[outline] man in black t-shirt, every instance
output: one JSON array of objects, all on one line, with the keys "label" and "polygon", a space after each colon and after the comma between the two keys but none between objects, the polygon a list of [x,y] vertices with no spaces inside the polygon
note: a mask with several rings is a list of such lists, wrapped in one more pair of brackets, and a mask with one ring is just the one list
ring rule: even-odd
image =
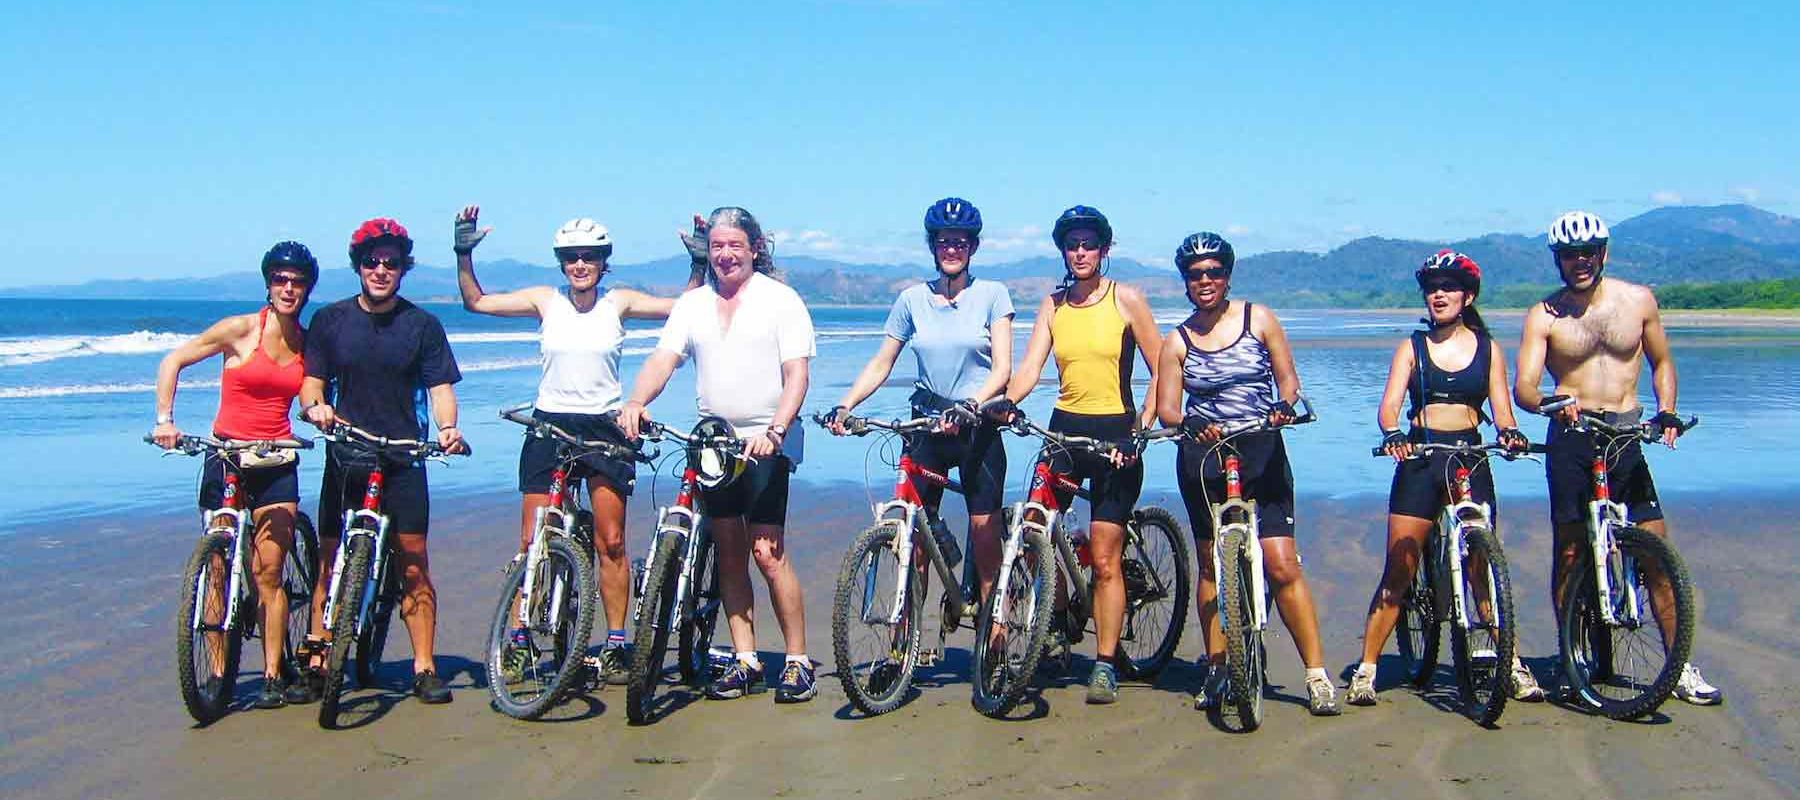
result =
[{"label": "man in black t-shirt", "polygon": [[[306,377],[299,395],[306,419],[323,430],[342,420],[382,437],[424,439],[426,402],[437,426],[436,440],[449,453],[467,449],[456,426],[457,408],[452,385],[462,379],[440,321],[396,294],[401,280],[412,264],[412,242],[405,229],[390,218],[366,221],[351,237],[350,258],[361,279],[361,293],[317,311],[312,320],[305,352]],[[449,703],[451,692],[436,672],[433,654],[437,598],[430,579],[426,541],[429,519],[428,484],[422,463],[384,464],[385,480],[382,500],[404,589],[400,610],[414,650],[414,694],[427,703]],[[322,602],[341,531],[343,509],[359,507],[371,466],[348,450],[328,448],[318,516],[321,566],[314,598],[313,633],[322,634]]]}]

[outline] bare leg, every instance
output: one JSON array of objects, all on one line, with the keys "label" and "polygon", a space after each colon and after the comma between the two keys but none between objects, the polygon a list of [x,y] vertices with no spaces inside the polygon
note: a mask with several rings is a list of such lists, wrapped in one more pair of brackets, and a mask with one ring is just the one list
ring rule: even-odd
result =
[{"label": "bare leg", "polygon": [[1400,616],[1399,605],[1412,581],[1421,559],[1424,544],[1432,528],[1431,520],[1402,515],[1388,514],[1388,536],[1385,565],[1378,587],[1371,600],[1366,624],[1361,661],[1370,664],[1376,663]]},{"label": "bare leg", "polygon": [[1315,605],[1303,576],[1293,538],[1289,537],[1273,537],[1261,539],[1264,561],[1264,571],[1272,588],[1276,605],[1286,626],[1294,638],[1296,647],[1305,667],[1310,669],[1323,668],[1324,662],[1321,642],[1319,637]]},{"label": "bare leg", "polygon": [[425,535],[417,532],[401,532],[394,537],[397,543],[396,562],[401,571],[403,594],[400,610],[402,618],[406,625],[413,650],[415,674],[430,671],[435,672],[434,643],[437,601],[434,588],[429,575],[429,560]]},{"label": "bare leg", "polygon": [[1215,542],[1211,539],[1199,540],[1196,612],[1200,625],[1204,648],[1209,662],[1216,665],[1223,664],[1225,660],[1224,639],[1219,621],[1217,600],[1218,592],[1213,553]]},{"label": "bare leg", "polygon": [[298,503],[280,503],[256,509],[253,515],[256,530],[251,565],[262,614],[264,677],[273,677],[280,674],[281,660],[287,637],[288,597],[282,582],[282,570],[292,545],[293,523],[298,510]]},{"label": "bare leg", "polygon": [[996,513],[971,514],[969,524],[979,588],[978,598],[985,598],[997,577],[1002,547],[1002,515]]},{"label": "bare leg", "polygon": [[1093,579],[1093,614],[1096,631],[1096,658],[1102,661],[1110,661],[1116,650],[1122,628],[1125,603],[1125,592],[1121,569],[1124,528],[1120,523],[1095,520],[1090,527],[1090,545]]},{"label": "bare leg", "polygon": [[630,571],[624,533],[624,519],[626,511],[626,499],[610,486],[590,479],[589,488],[595,528],[595,549],[597,558],[599,590],[603,601],[607,626],[611,630],[624,629],[630,597]]},{"label": "bare leg", "polygon": [[785,550],[784,541],[784,530],[782,526],[758,523],[749,526],[752,553],[769,589],[770,600],[784,638],[785,652],[789,655],[806,654],[803,598],[800,583]]},{"label": "bare leg", "polygon": [[[1674,588],[1667,575],[1656,565],[1646,564],[1645,577],[1651,591],[1652,610],[1662,634],[1662,641],[1665,652],[1672,645],[1676,632],[1677,620],[1675,612]],[[1666,520],[1652,520],[1638,523],[1637,526],[1665,540],[1669,539]]]},{"label": "bare leg", "polygon": [[756,647],[753,617],[753,595],[748,572],[750,551],[750,544],[744,518],[740,516],[728,518],[711,518],[707,520],[714,540],[717,562],[719,587],[734,649],[738,652],[754,652]]}]

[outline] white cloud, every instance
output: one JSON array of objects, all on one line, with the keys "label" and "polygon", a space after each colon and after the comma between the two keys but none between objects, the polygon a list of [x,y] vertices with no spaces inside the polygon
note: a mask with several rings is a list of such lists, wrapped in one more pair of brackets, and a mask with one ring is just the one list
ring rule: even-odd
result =
[{"label": "white cloud", "polygon": [[1682,203],[1683,199],[1680,193],[1672,190],[1660,190],[1652,193],[1650,196],[1650,202],[1660,205],[1677,205]]},{"label": "white cloud", "polygon": [[1730,195],[1746,203],[1755,203],[1761,199],[1761,195],[1760,191],[1757,187],[1745,185],[1733,187],[1728,191]]},{"label": "white cloud", "polygon": [[1365,233],[1366,229],[1363,225],[1357,224],[1348,224],[1341,226],[1338,230],[1339,233],[1347,236],[1359,236]]},{"label": "white cloud", "polygon": [[1251,233],[1251,229],[1243,225],[1234,223],[1226,226],[1223,233],[1228,236],[1238,237],[1247,235]]}]

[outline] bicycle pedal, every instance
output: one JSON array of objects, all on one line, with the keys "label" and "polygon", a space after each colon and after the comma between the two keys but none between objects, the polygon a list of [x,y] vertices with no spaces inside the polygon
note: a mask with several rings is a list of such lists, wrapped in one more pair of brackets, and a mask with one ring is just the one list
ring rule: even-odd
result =
[{"label": "bicycle pedal", "polygon": [[918,666],[925,667],[932,667],[937,665],[942,659],[942,653],[938,650],[922,650],[919,654],[917,661]]}]

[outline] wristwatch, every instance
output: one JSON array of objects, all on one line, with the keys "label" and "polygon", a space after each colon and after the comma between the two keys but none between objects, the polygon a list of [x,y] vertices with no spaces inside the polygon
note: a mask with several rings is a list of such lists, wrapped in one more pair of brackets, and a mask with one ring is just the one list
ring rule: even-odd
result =
[{"label": "wristwatch", "polygon": [[775,434],[778,437],[785,439],[785,435],[789,427],[780,423],[772,424],[767,427],[767,432]]},{"label": "wristwatch", "polygon": [[172,412],[170,413],[158,413],[156,416],[155,421],[157,425],[173,424],[174,420]]}]

